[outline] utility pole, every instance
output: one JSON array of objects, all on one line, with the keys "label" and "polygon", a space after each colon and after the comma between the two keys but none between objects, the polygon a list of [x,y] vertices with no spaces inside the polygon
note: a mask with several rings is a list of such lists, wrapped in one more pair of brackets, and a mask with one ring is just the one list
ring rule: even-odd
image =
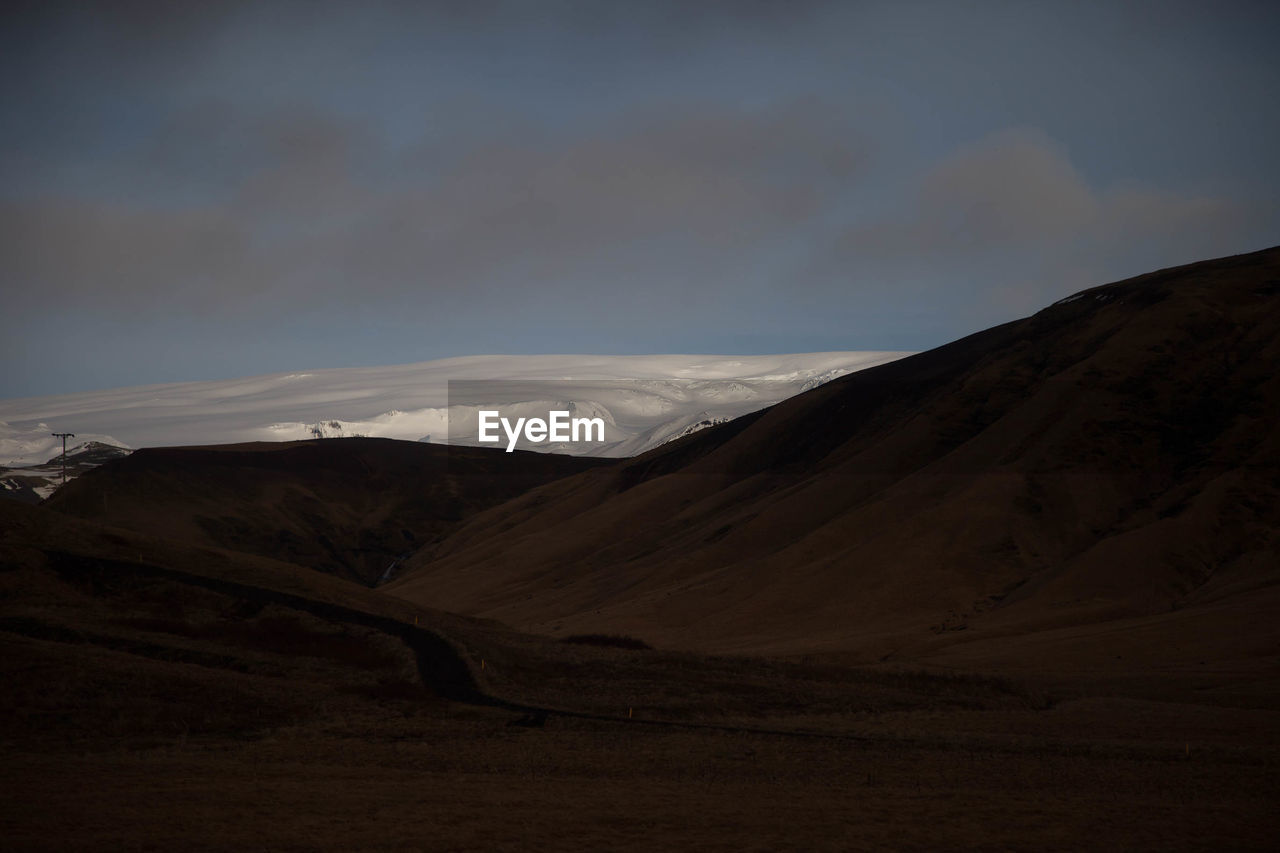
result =
[{"label": "utility pole", "polygon": [[62,480],[61,485],[65,485],[66,479],[66,441],[68,437],[75,437],[74,433],[50,433],[55,437],[61,437],[62,441],[62,454],[61,458],[62,466]]}]

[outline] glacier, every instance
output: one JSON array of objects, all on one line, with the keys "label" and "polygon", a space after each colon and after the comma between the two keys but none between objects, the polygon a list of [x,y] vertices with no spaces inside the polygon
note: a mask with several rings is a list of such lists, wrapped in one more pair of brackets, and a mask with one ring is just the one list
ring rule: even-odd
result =
[{"label": "glacier", "polygon": [[[905,352],[854,351],[743,356],[691,355],[489,355],[457,357],[403,365],[284,372],[236,379],[194,381],[0,400],[0,465],[28,465],[48,459],[54,447],[53,431],[76,432],[77,438],[128,447],[199,445],[357,435],[443,442],[459,440],[456,424],[450,437],[449,381],[556,381],[560,395],[572,399],[575,409],[601,415],[611,426],[611,441],[590,451],[593,455],[630,456],[687,433],[704,422],[718,423],[765,407],[828,380],[909,355]],[[617,380],[648,380],[619,391]],[[556,401],[523,401],[531,407]]]}]

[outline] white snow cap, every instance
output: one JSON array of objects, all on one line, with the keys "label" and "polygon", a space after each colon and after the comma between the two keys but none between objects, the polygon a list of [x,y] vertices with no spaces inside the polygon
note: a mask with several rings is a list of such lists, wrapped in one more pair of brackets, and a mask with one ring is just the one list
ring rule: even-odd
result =
[{"label": "white snow cap", "polygon": [[[332,369],[272,374],[239,379],[165,384],[0,401],[0,466],[42,463],[61,450],[61,442],[48,434],[54,431],[75,431],[77,443],[96,441],[128,447],[190,445],[359,435],[442,442],[448,439],[448,382],[452,380],[556,380],[562,396],[590,406],[621,430],[604,454],[632,455],[686,431],[701,419],[739,416],[847,373],[892,361],[910,353],[873,351],[742,356],[686,355],[618,356],[566,355],[460,357],[398,366]],[[648,394],[628,398],[591,393],[592,381],[654,379]]]}]

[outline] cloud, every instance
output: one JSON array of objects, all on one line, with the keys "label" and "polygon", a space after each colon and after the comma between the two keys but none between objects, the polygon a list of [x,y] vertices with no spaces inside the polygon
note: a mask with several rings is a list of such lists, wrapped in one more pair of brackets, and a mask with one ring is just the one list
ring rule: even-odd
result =
[{"label": "cloud", "polygon": [[[428,299],[439,308],[494,296],[519,302],[530,289],[565,298],[618,289],[623,303],[629,298],[619,283],[678,289],[694,274],[711,290],[731,289],[762,245],[802,230],[857,182],[866,155],[858,135],[820,103],[798,102],[760,111],[659,107],[563,135],[510,120],[495,123],[503,131],[447,134],[442,141],[394,147],[357,125],[309,110],[255,117],[216,104],[173,117],[138,154],[134,172],[167,191],[110,201],[68,197],[13,200],[0,207],[0,248],[10,260],[10,279],[32,298],[52,287],[81,302],[127,312],[158,305],[235,312],[266,303]],[[156,203],[165,194],[180,201]]]},{"label": "cloud", "polygon": [[760,242],[800,228],[855,180],[862,157],[859,140],[817,105],[799,105],[756,114],[708,110],[671,110],[627,119],[570,139],[531,133],[509,140],[490,140],[467,150],[442,154],[439,174],[424,190],[395,198],[369,219],[371,234],[356,242],[360,266],[367,268],[398,258],[397,276],[430,270],[442,286],[482,285],[514,273],[550,286],[598,273],[615,258],[655,284],[679,272],[679,263],[713,267],[730,254],[752,253]]},{"label": "cloud", "polygon": [[999,134],[952,156],[926,175],[919,190],[919,202],[927,217],[923,224],[930,237],[929,244],[937,247],[978,248],[1060,239],[1063,234],[1081,230],[1098,214],[1099,202],[1062,151],[1045,136],[1034,132],[1015,131]]},{"label": "cloud", "polygon": [[957,152],[924,173],[910,197],[909,208],[899,216],[852,229],[845,235],[848,245],[864,257],[897,258],[908,254],[955,255],[1058,246],[1081,238],[1106,243],[1109,235],[1127,240],[1152,236],[1170,237],[1170,232],[1207,228],[1209,233],[1220,233],[1232,208],[1226,200],[1186,196],[1150,188],[1130,187],[1095,189],[1069,160],[1067,152],[1042,133],[1026,129],[999,132]]},{"label": "cloud", "polygon": [[[874,164],[868,137],[820,101],[797,101],[757,111],[704,107],[653,107],[563,132],[512,116],[461,111],[440,116],[444,132],[394,146],[362,125],[311,109],[258,114],[211,102],[174,115],[135,156],[137,181],[165,189],[107,201],[62,196],[0,204],[0,248],[7,259],[14,313],[48,313],[49,295],[114,316],[199,312],[225,318],[354,308],[423,316],[428,323],[466,322],[514,311],[584,323],[701,323],[778,301],[848,314],[886,307],[906,323],[943,315],[975,328],[1032,311],[1065,294],[1122,275],[1237,250],[1248,211],[1228,200],[1131,185],[1100,187],[1088,181],[1063,148],[1040,131],[1005,130],[951,153],[892,196],[869,196],[864,184]],[[851,199],[867,201],[865,218],[832,233]]]},{"label": "cloud", "polygon": [[137,309],[136,299],[163,296],[179,281],[196,305],[204,304],[221,282],[234,278],[243,281],[251,242],[248,234],[231,218],[217,211],[147,211],[114,204],[54,199],[0,206],[0,246],[7,261],[6,275],[19,302],[48,307],[59,301],[90,302],[128,312]]},{"label": "cloud", "polygon": [[1249,219],[1246,207],[1225,198],[1191,195],[1142,186],[1101,187],[1091,184],[1071,160],[1066,150],[1040,131],[1014,128],[996,133],[956,151],[919,175],[898,207],[845,228],[811,268],[817,280],[860,280],[868,290],[914,282],[921,295],[932,291],[942,302],[962,291],[1015,314],[1034,309],[1066,292],[1099,283],[1120,269],[1135,274],[1151,267],[1195,260],[1239,248],[1237,228]]}]

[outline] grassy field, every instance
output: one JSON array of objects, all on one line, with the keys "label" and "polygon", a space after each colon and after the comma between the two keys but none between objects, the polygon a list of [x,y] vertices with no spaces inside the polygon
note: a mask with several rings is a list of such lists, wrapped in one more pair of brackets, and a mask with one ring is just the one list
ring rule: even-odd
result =
[{"label": "grassy field", "polygon": [[403,709],[334,708],[321,720],[262,733],[256,739],[190,738],[146,745],[100,744],[90,751],[15,749],[6,753],[6,781],[23,795],[6,797],[4,828],[8,849],[636,849],[818,849],[974,847],[1040,849],[1266,849],[1275,841],[1266,817],[1277,796],[1274,767],[1228,752],[1198,753],[1179,760],[1175,751],[1111,749],[1029,742],[1016,749],[970,739],[950,744],[803,738],[718,731],[692,731],[551,718],[541,730],[513,726],[498,712],[439,706],[404,715]]},{"label": "grassy field", "polygon": [[1266,849],[1274,844],[1274,803],[1280,800],[1280,714],[1174,691],[1163,697],[1060,683],[1032,683],[982,674],[858,667],[565,643],[412,607],[329,577],[92,528],[62,527],[53,537],[33,514],[8,527],[0,562],[0,658],[5,686],[0,712],[3,788],[0,831],[6,850],[358,849],[602,850],[940,849]]}]

